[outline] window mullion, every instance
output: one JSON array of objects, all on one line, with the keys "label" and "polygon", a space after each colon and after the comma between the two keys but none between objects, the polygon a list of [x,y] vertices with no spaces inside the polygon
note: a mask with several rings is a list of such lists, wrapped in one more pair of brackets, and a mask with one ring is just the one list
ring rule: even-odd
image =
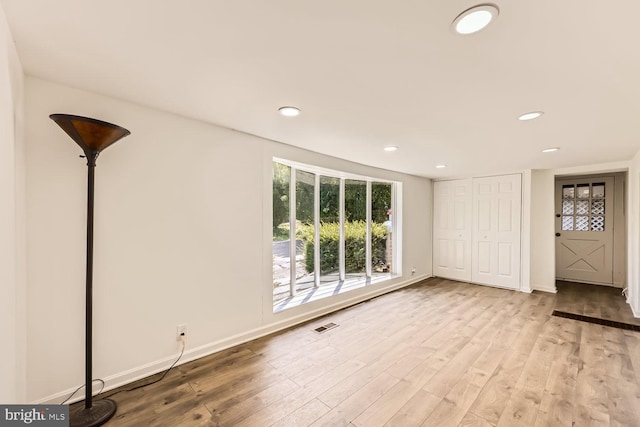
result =
[{"label": "window mullion", "polygon": [[399,235],[397,231],[397,221],[395,221],[398,203],[397,198],[397,185],[392,185],[391,194],[391,212],[389,216],[389,220],[391,223],[391,234],[390,238],[391,250],[391,259],[389,262],[390,264],[389,273],[394,274],[400,271],[396,267],[398,260],[399,255],[397,251],[397,236]]},{"label": "window mullion", "polygon": [[317,287],[320,285],[320,214],[320,175],[315,173],[314,188],[314,255],[314,286]]},{"label": "window mullion", "polygon": [[371,278],[372,276],[372,246],[371,242],[372,238],[372,185],[371,181],[367,181],[366,184],[366,277]]},{"label": "window mullion", "polygon": [[339,277],[340,281],[344,281],[346,277],[345,266],[345,235],[344,231],[345,223],[345,178],[340,178],[339,201],[339,269]]},{"label": "window mullion", "polygon": [[296,296],[296,256],[297,252],[296,237],[296,184],[296,168],[291,167],[290,172],[289,201],[290,199],[289,210],[289,215],[290,221],[289,223],[290,231],[289,235],[290,239],[290,254],[289,258],[290,272],[290,296]]}]

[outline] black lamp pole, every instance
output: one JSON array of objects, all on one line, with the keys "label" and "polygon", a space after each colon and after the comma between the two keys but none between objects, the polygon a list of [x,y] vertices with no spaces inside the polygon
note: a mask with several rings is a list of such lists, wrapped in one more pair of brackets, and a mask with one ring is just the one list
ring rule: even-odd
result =
[{"label": "black lamp pole", "polygon": [[92,302],[93,284],[93,236],[94,214],[94,194],[95,170],[97,153],[92,157],[87,154],[88,178],[87,212],[86,253],[86,284],[85,307],[85,344],[85,359],[86,363],[85,372],[85,409],[92,409],[92,310],[93,306]]},{"label": "black lamp pole", "polygon": [[85,117],[63,114],[53,114],[49,117],[56,122],[82,149],[87,159],[88,173],[87,221],[85,311],[85,405],[72,411],[70,415],[70,426],[99,426],[105,423],[115,414],[117,407],[115,401],[108,399],[102,399],[92,402],[92,311],[93,273],[93,243],[95,168],[97,158],[101,151],[131,133],[128,130],[116,125],[98,120]]}]

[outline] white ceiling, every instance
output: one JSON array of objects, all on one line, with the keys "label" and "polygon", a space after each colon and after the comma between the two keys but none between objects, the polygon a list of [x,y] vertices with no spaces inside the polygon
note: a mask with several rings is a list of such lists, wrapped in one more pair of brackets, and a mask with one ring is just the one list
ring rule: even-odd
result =
[{"label": "white ceiling", "polygon": [[[193,0],[185,1],[153,0],[0,0],[27,74],[142,104],[360,163],[435,178],[476,175],[533,168],[557,168],[629,160],[640,148],[640,0],[547,0],[496,0],[501,14],[493,24],[475,35],[463,36],[452,33],[450,23],[460,12],[482,1],[464,0]],[[276,111],[282,105],[295,105],[303,110],[298,118],[283,118]],[[526,123],[516,120],[520,114],[534,110],[545,110],[543,117]],[[557,153],[543,155],[542,148],[560,146]],[[400,146],[395,154],[382,151],[385,145]],[[446,169],[434,169],[439,162],[449,165]]]}]

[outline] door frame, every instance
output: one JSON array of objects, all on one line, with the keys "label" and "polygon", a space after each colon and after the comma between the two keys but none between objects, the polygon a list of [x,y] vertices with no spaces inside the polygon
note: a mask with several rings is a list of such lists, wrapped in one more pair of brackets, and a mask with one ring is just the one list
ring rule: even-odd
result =
[{"label": "door frame", "polygon": [[[554,206],[558,195],[556,190],[558,181],[570,179],[590,179],[600,177],[610,177],[614,179],[614,205],[613,258],[612,262],[613,274],[613,282],[611,285],[599,284],[605,286],[610,286],[618,288],[622,288],[626,287],[627,279],[627,223],[626,200],[627,196],[626,192],[627,172],[621,172],[599,173],[595,172],[586,174],[572,175],[554,175]],[[557,279],[557,271],[554,270],[554,275]],[[558,256],[556,252],[554,258]]]}]

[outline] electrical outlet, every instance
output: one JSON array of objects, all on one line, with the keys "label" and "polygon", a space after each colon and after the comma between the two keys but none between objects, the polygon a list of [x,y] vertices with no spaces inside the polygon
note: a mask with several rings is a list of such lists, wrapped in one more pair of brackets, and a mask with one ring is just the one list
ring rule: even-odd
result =
[{"label": "electrical outlet", "polygon": [[187,324],[181,324],[176,326],[176,339],[178,342],[181,338],[181,336],[182,336],[186,337],[187,333]]}]

